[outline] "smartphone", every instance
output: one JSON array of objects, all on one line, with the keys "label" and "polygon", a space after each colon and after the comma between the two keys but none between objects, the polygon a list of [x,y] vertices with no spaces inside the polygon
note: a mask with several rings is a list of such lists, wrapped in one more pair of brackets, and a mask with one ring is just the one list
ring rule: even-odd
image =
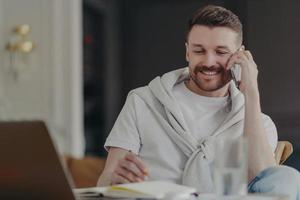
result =
[{"label": "smartphone", "polygon": [[234,64],[234,66],[230,68],[231,75],[232,79],[234,82],[237,88],[238,86],[239,88],[239,84],[241,80],[241,66],[238,64]]}]

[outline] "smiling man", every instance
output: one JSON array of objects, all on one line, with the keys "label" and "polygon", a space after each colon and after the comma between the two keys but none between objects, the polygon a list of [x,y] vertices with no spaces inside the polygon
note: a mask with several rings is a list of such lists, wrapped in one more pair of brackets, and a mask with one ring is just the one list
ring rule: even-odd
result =
[{"label": "smiling man", "polygon": [[226,27],[212,27],[200,25],[197,25],[192,27],[187,37],[186,48],[186,59],[189,63],[190,77],[190,81],[188,81],[187,87],[192,91],[203,96],[218,97],[222,97],[228,94],[228,86],[224,87],[231,79],[230,73],[225,68],[230,57],[241,45],[241,41],[237,41],[237,33],[231,29]]},{"label": "smiling man", "polygon": [[[292,168],[276,166],[274,152],[277,142],[277,134],[275,125],[269,117],[261,113],[259,93],[257,81],[258,70],[251,54],[242,44],[242,25],[237,16],[227,9],[216,6],[207,6],[198,10],[189,22],[186,40],[186,59],[189,64],[188,67],[172,71],[154,79],[147,86],[133,90],[129,94],[125,104],[106,142],[105,146],[109,152],[105,168],[99,179],[99,186],[114,184],[143,181],[147,178],[151,180],[169,180],[177,183],[196,187],[199,192],[213,192],[213,187],[211,173],[211,163],[213,159],[213,143],[215,139],[221,140],[225,137],[237,138],[243,135],[247,136],[249,147],[248,159],[249,165],[249,192],[261,192],[288,195],[293,200],[299,200],[299,173]],[[230,69],[236,64],[241,66],[241,79],[237,88],[232,79]],[[284,179],[291,183],[289,188],[282,184]]]}]

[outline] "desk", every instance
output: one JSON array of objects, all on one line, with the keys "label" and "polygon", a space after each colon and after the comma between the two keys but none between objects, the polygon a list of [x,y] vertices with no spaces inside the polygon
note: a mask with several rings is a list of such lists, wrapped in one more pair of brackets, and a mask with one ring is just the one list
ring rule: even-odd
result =
[{"label": "desk", "polygon": [[[178,198],[168,199],[170,198],[163,199],[166,200],[289,200],[289,198],[288,197],[280,196],[260,195],[256,194],[250,194],[246,196],[238,196],[234,197],[226,196],[217,198],[215,195],[209,194],[201,194],[197,196],[191,196],[191,198],[186,199]],[[156,200],[154,199],[142,199],[122,198],[113,198],[96,195],[97,196],[82,197],[84,196],[78,196],[80,200]]]}]

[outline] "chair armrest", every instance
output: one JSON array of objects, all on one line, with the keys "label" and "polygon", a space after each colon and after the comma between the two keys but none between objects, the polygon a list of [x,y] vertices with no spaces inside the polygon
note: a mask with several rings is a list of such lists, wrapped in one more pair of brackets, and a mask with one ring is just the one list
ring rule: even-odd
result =
[{"label": "chair armrest", "polygon": [[106,159],[93,156],[86,156],[83,158],[79,159],[68,156],[64,156],[65,160],[67,164],[68,171],[69,171],[73,179],[76,188],[83,187],[92,187],[96,186],[98,179],[102,172],[104,168],[105,164],[105,160]]},{"label": "chair armrest", "polygon": [[287,141],[279,141],[277,144],[277,146],[275,150],[275,159],[277,164],[283,164],[288,158],[292,153],[293,151],[293,147],[291,143]]}]

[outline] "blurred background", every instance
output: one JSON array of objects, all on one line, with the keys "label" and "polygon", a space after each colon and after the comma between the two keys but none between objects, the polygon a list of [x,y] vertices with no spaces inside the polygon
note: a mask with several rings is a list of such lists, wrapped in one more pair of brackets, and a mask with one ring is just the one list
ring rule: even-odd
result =
[{"label": "blurred background", "polygon": [[[298,57],[300,41],[299,9],[300,1],[266,0],[62,0],[0,0],[0,30],[1,36],[0,43],[2,47],[0,57],[1,61],[0,116],[2,120],[19,119],[42,119],[46,121],[60,152],[78,157],[85,155],[106,156],[103,144],[119,113],[130,90],[145,85],[155,77],[167,72],[187,65],[185,58],[185,34],[188,19],[196,9],[203,5],[214,4],[223,6],[231,10],[239,16],[244,26],[244,45],[252,52],[259,69],[259,82],[262,110],[272,118],[277,127],[280,140],[289,140],[293,145],[295,151],[285,164],[300,168],[300,106],[299,79],[300,71]],[[33,48],[30,52],[7,48],[8,44],[27,40],[33,42]],[[23,24],[30,24],[30,33],[20,36],[14,29]]]}]

